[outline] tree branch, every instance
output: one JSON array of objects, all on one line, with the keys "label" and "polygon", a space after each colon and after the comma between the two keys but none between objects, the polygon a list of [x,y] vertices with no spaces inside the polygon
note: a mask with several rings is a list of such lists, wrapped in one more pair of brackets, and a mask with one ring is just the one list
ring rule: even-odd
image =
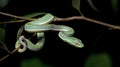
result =
[{"label": "tree branch", "polygon": [[85,17],[83,16],[71,16],[73,17],[61,18],[56,18],[53,20],[54,22],[59,21],[66,21],[77,20],[81,20]]},{"label": "tree branch", "polygon": [[[93,19],[85,17],[86,16],[71,16],[73,17],[61,18],[56,18],[52,21],[54,22],[59,21],[65,21],[78,20],[82,20],[89,21],[89,22],[98,24],[104,26],[114,29],[116,29],[120,30],[120,26],[107,23]],[[31,18],[26,18],[14,15],[8,13],[0,12],[1,15],[9,16],[14,18],[21,19],[21,20],[12,21],[4,22],[0,22],[0,24],[13,23],[23,22],[27,20],[32,21],[37,19],[33,18],[35,19]]]},{"label": "tree branch", "polygon": [[19,16],[14,15],[12,14],[1,12],[0,13],[2,15],[3,15],[15,18],[18,19],[27,20],[31,21],[36,19],[31,18],[27,18]]},{"label": "tree branch", "polygon": [[12,21],[0,22],[0,24],[4,24],[13,23],[20,23],[25,21],[27,20],[15,20],[13,21]]},{"label": "tree branch", "polygon": [[82,19],[93,23],[94,23],[104,26],[114,29],[120,30],[120,26],[107,23],[96,20],[85,17]]},{"label": "tree branch", "polygon": [[61,18],[56,18],[52,21],[65,21],[78,20],[82,20],[89,21],[89,22],[98,24],[104,26],[114,29],[116,29],[120,30],[120,26],[107,23],[103,22],[93,19],[82,16],[71,16],[73,17]]},{"label": "tree branch", "polygon": [[7,58],[8,57],[12,54],[16,52],[20,47],[19,45],[19,47],[15,49],[11,52],[5,56],[0,59],[0,62]]}]

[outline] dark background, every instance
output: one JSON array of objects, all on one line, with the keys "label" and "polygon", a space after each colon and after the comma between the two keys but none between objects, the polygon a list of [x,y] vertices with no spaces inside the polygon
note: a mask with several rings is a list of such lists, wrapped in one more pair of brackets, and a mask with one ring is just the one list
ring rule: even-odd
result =
[{"label": "dark background", "polygon": [[[26,58],[34,57],[38,57],[44,61],[46,63],[54,66],[55,67],[69,67],[67,66],[76,67],[82,67],[84,64],[84,62],[88,55],[92,53],[98,53],[107,52],[111,57],[113,63],[113,67],[118,67],[120,66],[119,63],[120,58],[118,57],[120,56],[119,54],[120,34],[119,36],[120,32],[119,30],[111,30],[108,28],[97,24],[91,23],[87,21],[81,20],[72,20],[74,21],[62,22],[55,23],[60,24],[64,24],[73,27],[75,30],[75,34],[74,36],[81,39],[83,42],[85,46],[84,48],[80,49],[81,48],[76,48],[71,46],[66,43],[63,42],[58,36],[58,32],[47,32],[45,33],[46,41],[44,47],[38,52],[27,51],[21,54],[17,53],[15,53],[3,61],[1,62],[0,67],[4,67],[8,65],[10,66],[14,66],[19,67],[21,59]],[[71,0],[11,0],[7,6],[5,8],[1,9],[0,10],[0,11],[5,12],[16,15],[20,16],[31,13],[36,12],[47,12],[51,13],[56,16],[61,17],[66,17],[78,15],[80,14],[73,8],[71,2],[73,1]],[[98,8],[99,10],[99,12],[95,12],[91,7],[90,8],[86,0],[81,0],[81,10],[83,14],[87,17],[102,21],[103,21],[107,23],[118,25],[120,24],[119,16],[119,13],[114,13],[114,12],[111,7],[110,1],[108,0],[93,0],[93,1]],[[25,23],[17,23],[13,24],[7,24],[6,28],[5,28],[7,32],[6,37],[6,43],[8,47],[8,49],[13,50],[14,48],[14,44],[16,40],[16,36],[17,30]],[[11,18],[4,16],[0,16],[1,17],[0,21],[5,21],[11,19]],[[6,52],[1,52],[1,57],[7,54],[6,53]]]}]

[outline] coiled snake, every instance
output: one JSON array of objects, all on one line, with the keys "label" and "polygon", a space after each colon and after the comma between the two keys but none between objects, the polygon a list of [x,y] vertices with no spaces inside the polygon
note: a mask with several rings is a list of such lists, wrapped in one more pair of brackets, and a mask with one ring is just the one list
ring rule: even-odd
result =
[{"label": "coiled snake", "polygon": [[50,24],[50,23],[54,18],[54,16],[53,15],[48,13],[49,14],[44,15],[43,17],[39,18],[36,20],[29,22],[24,25],[24,30],[30,33],[37,33],[38,41],[36,44],[34,44],[28,39],[27,39],[23,36],[20,37],[19,40],[16,41],[15,48],[19,47],[21,45],[23,46],[23,48],[19,48],[18,51],[19,52],[23,52],[27,49],[26,48],[30,49],[28,50],[37,51],[41,49],[41,48],[44,44],[45,39],[44,34],[45,31],[59,31],[59,32],[58,36],[65,42],[76,47],[80,48],[84,47],[84,46],[80,39],[73,37],[74,31],[71,27],[63,25]]}]

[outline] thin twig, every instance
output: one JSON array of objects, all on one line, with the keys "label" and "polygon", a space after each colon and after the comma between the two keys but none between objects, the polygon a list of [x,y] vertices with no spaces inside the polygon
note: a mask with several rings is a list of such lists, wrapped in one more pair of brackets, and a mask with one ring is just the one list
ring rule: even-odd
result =
[{"label": "thin twig", "polygon": [[31,21],[35,19],[32,18],[27,18],[19,16],[17,16],[12,14],[1,12],[0,13],[2,15],[3,15],[15,18],[20,19],[27,20]]},{"label": "thin twig", "polygon": [[0,44],[1,44],[3,49],[5,49],[9,54],[10,52],[6,45],[4,44],[6,43],[0,42]]},{"label": "thin twig", "polygon": [[[84,16],[71,16],[73,17],[61,18],[56,18],[52,21],[54,22],[57,21],[65,21],[78,20],[83,20],[90,21],[90,22],[94,23],[108,27],[113,29],[117,29],[120,30],[120,26],[107,23],[96,20],[89,18],[88,18]],[[28,21],[36,20],[32,18],[26,18],[14,15],[6,13],[0,12],[0,14],[7,16],[8,16],[12,17],[17,18],[22,20],[11,21],[5,22],[0,22],[0,24],[13,23],[24,22],[26,20],[30,20]]]},{"label": "thin twig", "polygon": [[27,20],[14,20],[16,21],[12,21],[0,22],[0,24],[4,24],[13,23],[20,23],[25,21]]},{"label": "thin twig", "polygon": [[120,30],[120,26],[116,25],[110,24],[96,20],[85,17],[82,19],[93,23],[94,23],[104,26],[114,29],[116,29]]},{"label": "thin twig", "polygon": [[65,21],[78,20],[84,20],[89,21],[89,22],[98,24],[104,26],[114,29],[116,29],[120,30],[120,26],[107,23],[103,22],[93,19],[82,16],[71,16],[73,17],[61,18],[56,18],[52,21]]},{"label": "thin twig", "polygon": [[[113,29],[119,29],[120,31],[120,26],[110,24],[96,20],[88,18],[84,16],[71,16],[73,17],[61,18],[56,18],[52,21],[66,21],[77,20],[75,19],[80,20],[84,20],[89,21],[93,23],[99,24],[105,26],[106,26]],[[0,24],[13,23],[22,22],[26,20],[30,20],[28,21],[36,20],[31,18],[26,18],[14,15],[8,13],[0,12],[0,14],[7,16],[14,17],[14,18],[23,19],[21,20],[14,21],[4,22],[0,22]]]},{"label": "thin twig", "polygon": [[20,47],[19,45],[19,47],[15,49],[11,52],[2,58],[1,57],[0,62],[7,58],[8,57],[12,54],[16,52]]},{"label": "thin twig", "polygon": [[73,17],[61,18],[56,18],[52,21],[54,22],[59,21],[67,21],[76,20],[80,20],[84,18],[84,16],[71,16]]}]

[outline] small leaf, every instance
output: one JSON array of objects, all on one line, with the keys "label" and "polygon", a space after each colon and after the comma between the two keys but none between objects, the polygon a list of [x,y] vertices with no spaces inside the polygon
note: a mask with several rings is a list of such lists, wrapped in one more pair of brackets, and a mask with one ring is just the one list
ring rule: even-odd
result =
[{"label": "small leaf", "polygon": [[1,28],[0,29],[0,47],[4,49],[9,53],[10,53],[10,52],[6,46],[5,43],[5,37],[6,33],[5,29]]},{"label": "small leaf", "polygon": [[118,13],[118,0],[111,0],[111,2],[112,8],[115,13]]},{"label": "small leaf", "polygon": [[72,0],[72,5],[74,8],[80,12],[80,0]]},{"label": "small leaf", "polygon": [[36,17],[37,16],[47,14],[45,12],[41,13],[43,12],[39,13],[41,12],[37,12],[29,14],[22,16],[28,18]]},{"label": "small leaf", "polygon": [[97,54],[92,54],[89,56],[88,57],[85,62],[85,63],[84,67],[112,67],[112,64],[110,56],[106,53],[95,53]]},{"label": "small leaf", "polygon": [[5,41],[5,37],[6,33],[5,29],[1,28],[0,29],[0,41],[4,43]]},{"label": "small leaf", "polygon": [[8,4],[9,0],[0,0],[0,8],[3,8]]},{"label": "small leaf", "polygon": [[98,10],[95,5],[94,5],[92,0],[87,0],[88,3],[92,9],[98,12]]},{"label": "small leaf", "polygon": [[50,66],[45,64],[38,58],[31,58],[29,59],[25,59],[21,61],[21,63],[20,67],[52,67]]}]

